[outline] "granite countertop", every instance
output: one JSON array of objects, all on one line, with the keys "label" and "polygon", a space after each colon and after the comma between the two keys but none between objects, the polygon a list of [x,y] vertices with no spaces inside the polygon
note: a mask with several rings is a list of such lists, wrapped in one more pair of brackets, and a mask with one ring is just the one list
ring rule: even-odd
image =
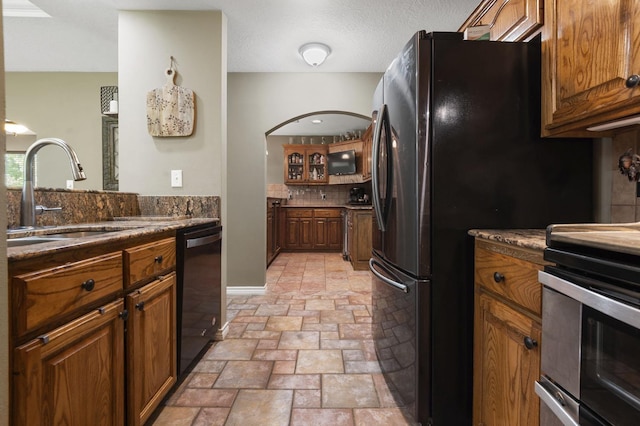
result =
[{"label": "granite countertop", "polygon": [[284,204],[280,206],[283,208],[342,208],[356,210],[372,210],[372,204],[323,204],[319,203],[317,204],[302,205],[294,204],[295,205],[288,204]]},{"label": "granite countertop", "polygon": [[7,231],[7,240],[24,237],[43,236],[68,232],[79,232],[104,231],[105,233],[38,243],[12,247],[7,247],[7,257],[9,262],[26,259],[32,257],[57,252],[71,248],[75,249],[120,241],[188,227],[206,224],[216,224],[221,221],[217,218],[200,218],[153,216],[120,217],[110,221],[37,228],[29,230],[19,229],[11,229]]},{"label": "granite countertop", "polygon": [[546,247],[546,233],[545,229],[473,229],[468,231],[468,234],[474,237],[503,243],[520,247],[538,250],[544,250]]}]

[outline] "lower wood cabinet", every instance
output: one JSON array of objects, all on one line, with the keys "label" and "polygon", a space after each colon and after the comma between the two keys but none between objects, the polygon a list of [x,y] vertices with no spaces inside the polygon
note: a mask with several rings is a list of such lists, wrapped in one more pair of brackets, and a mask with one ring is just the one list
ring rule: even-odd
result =
[{"label": "lower wood cabinet", "polygon": [[343,221],[341,213],[342,208],[324,208],[320,209],[308,208],[286,208],[285,231],[284,246],[283,248],[288,250],[309,251],[315,250],[322,251],[338,251],[342,249],[342,241]]},{"label": "lower wood cabinet", "polygon": [[13,372],[13,425],[121,425],[125,423],[124,360],[124,302],[119,299],[24,344],[14,349]]},{"label": "lower wood cabinet", "polygon": [[176,299],[176,273],[172,273],[153,282],[126,296],[126,306],[129,316],[127,323],[127,361],[128,425],[142,425],[146,422],[177,380]]},{"label": "lower wood cabinet", "polygon": [[[143,425],[177,381],[177,361],[175,237],[164,238],[151,240],[147,237],[144,244],[122,243],[117,248],[112,245],[92,248],[88,252],[71,250],[54,256],[45,255],[9,265],[11,288],[11,345],[14,349],[11,363],[11,425]],[[48,309],[45,297],[51,302]]]},{"label": "lower wood cabinet", "polygon": [[350,210],[347,211],[348,240],[348,251],[349,259],[354,270],[369,270],[368,262],[371,257],[372,245],[372,210]]},{"label": "lower wood cabinet", "polygon": [[539,400],[534,390],[534,383],[540,375],[541,317],[541,285],[537,279],[537,271],[543,268],[542,252],[476,239],[475,254],[474,375],[473,404],[473,425],[479,426],[520,425],[518,426],[539,425]]}]

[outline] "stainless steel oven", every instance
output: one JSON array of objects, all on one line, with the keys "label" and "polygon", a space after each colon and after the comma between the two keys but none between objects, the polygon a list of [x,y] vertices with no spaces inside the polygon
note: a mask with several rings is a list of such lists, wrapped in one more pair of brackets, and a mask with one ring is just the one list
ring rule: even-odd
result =
[{"label": "stainless steel oven", "polygon": [[543,297],[541,363],[541,377],[534,387],[541,400],[541,425],[640,425],[640,263],[637,258],[618,253],[547,248],[545,258],[554,262],[557,266],[548,266],[538,274],[543,286]]}]

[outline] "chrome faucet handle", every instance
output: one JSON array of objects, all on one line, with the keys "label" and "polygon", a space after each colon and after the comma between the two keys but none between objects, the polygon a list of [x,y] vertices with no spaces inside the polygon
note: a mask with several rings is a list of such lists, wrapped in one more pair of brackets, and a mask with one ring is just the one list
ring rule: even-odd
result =
[{"label": "chrome faucet handle", "polygon": [[45,213],[43,212],[60,211],[62,210],[62,207],[46,207],[42,205],[36,205],[35,208],[35,213],[38,215]]}]

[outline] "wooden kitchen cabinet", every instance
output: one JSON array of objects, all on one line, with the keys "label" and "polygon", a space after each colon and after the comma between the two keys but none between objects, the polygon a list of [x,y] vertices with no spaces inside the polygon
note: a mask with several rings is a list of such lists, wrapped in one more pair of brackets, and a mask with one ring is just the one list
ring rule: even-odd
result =
[{"label": "wooden kitchen cabinet", "polygon": [[362,177],[363,181],[370,181],[372,172],[372,155],[373,133],[373,125],[370,125],[366,130],[362,137],[363,144],[362,155]]},{"label": "wooden kitchen cabinet", "polygon": [[325,208],[321,209],[307,208],[286,208],[285,231],[285,242],[283,249],[294,251],[306,251],[310,250],[327,251],[339,251],[342,247],[342,234],[343,228],[340,208]]},{"label": "wooden kitchen cabinet", "polygon": [[11,312],[11,346],[14,352],[11,362],[11,418],[14,425],[65,424],[142,425],[177,381],[176,318],[175,237],[148,237],[80,250],[70,250],[15,262],[9,264]]},{"label": "wooden kitchen cabinet", "polygon": [[267,239],[266,262],[267,266],[269,266],[279,253],[281,249],[281,229],[282,225],[281,212],[281,203],[280,199],[270,198],[267,201]]},{"label": "wooden kitchen cabinet", "polygon": [[17,275],[11,280],[12,284],[14,316],[12,321],[14,335],[18,338],[28,338],[34,334],[62,324],[90,307],[103,302],[110,297],[114,298],[122,288],[122,255],[119,251],[74,262],[67,262],[63,264]]},{"label": "wooden kitchen cabinet", "polygon": [[626,84],[631,76],[640,75],[640,0],[585,1],[581,0],[547,0],[545,7],[545,25],[543,29],[543,63],[542,130],[543,136],[578,136],[585,135],[594,137],[603,135],[585,131],[588,127],[640,113],[640,84],[628,88]]},{"label": "wooden kitchen cabinet", "polygon": [[127,324],[127,366],[128,424],[138,426],[144,424],[176,382],[177,378],[176,283],[176,276],[173,272],[166,276],[163,276],[128,295],[126,299],[126,308],[130,314]]},{"label": "wooden kitchen cabinet", "polygon": [[526,39],[537,31],[543,24],[543,0],[505,0],[501,1],[493,0],[483,0],[462,25],[458,32],[463,32],[470,27],[482,25],[490,25],[490,40],[495,41],[520,41]]},{"label": "wooden kitchen cabinet", "polygon": [[313,248],[313,209],[294,208],[296,209],[286,208],[285,233],[285,248],[289,250],[309,250]]},{"label": "wooden kitchen cabinet", "polygon": [[476,239],[475,246],[475,291],[473,401],[473,424],[478,426],[519,425],[539,425],[539,400],[534,391],[534,383],[540,376],[541,314],[541,285],[537,279],[537,272],[543,268],[542,252],[500,243]]},{"label": "wooden kitchen cabinet", "polygon": [[121,425],[125,423],[124,358],[124,303],[119,299],[72,321],[16,348],[14,352],[12,383],[13,401],[13,417],[12,424],[29,426],[52,425]]},{"label": "wooden kitchen cabinet", "polygon": [[328,181],[328,173],[326,161],[328,149],[327,145],[309,145],[292,144],[283,146],[284,152],[284,178],[285,184],[301,184],[305,185],[314,184],[326,184]]},{"label": "wooden kitchen cabinet", "polygon": [[347,209],[347,215],[348,237],[347,236],[348,246],[348,253],[350,262],[354,270],[369,270],[369,259],[371,258],[372,244],[372,209],[362,210]]},{"label": "wooden kitchen cabinet", "polygon": [[313,224],[314,229],[313,240],[313,249],[320,250],[340,250],[342,247],[342,225],[343,221],[340,209],[315,209]]}]

